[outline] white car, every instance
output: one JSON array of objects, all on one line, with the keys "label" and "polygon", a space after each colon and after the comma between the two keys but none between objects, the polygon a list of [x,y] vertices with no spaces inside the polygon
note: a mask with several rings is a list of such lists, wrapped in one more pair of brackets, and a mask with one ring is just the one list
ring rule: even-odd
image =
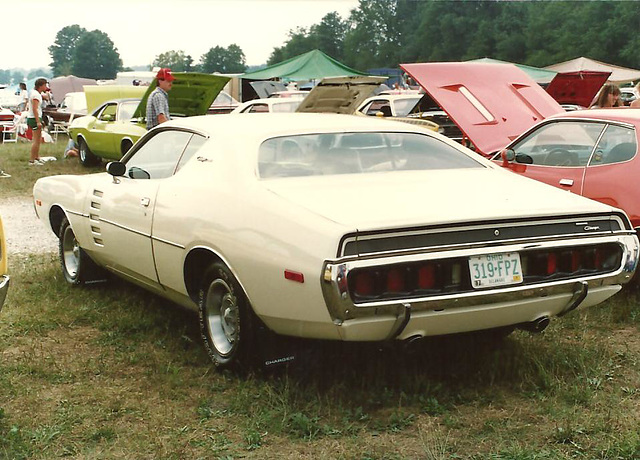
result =
[{"label": "white car", "polygon": [[246,113],[294,113],[304,98],[304,96],[296,97],[292,96],[283,98],[279,97],[273,97],[250,100],[242,103],[231,112],[231,114]]},{"label": "white car", "polygon": [[34,202],[38,218],[59,237],[62,272],[69,284],[80,284],[97,278],[103,268],[199,313],[202,336],[213,362],[222,367],[265,354],[265,334],[348,341],[407,340],[427,336],[497,329],[507,332],[518,326],[539,332],[554,318],[577,308],[595,305],[615,294],[634,274],[638,257],[638,239],[623,211],[513,174],[437,133],[409,124],[348,115],[290,114],[192,117],[170,121],[146,133],[120,161],[107,164],[107,172],[88,175],[58,175],[39,179],[34,186]]}]

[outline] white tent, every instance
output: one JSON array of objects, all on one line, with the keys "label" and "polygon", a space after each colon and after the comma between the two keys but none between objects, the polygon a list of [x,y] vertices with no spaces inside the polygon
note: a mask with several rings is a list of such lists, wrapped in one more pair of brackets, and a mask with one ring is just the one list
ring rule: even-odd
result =
[{"label": "white tent", "polygon": [[545,67],[545,69],[551,70],[559,72],[596,71],[612,72],[608,81],[617,84],[630,82],[640,80],[640,70],[626,68],[610,64],[605,63],[584,57],[580,57],[575,59],[559,63]]}]

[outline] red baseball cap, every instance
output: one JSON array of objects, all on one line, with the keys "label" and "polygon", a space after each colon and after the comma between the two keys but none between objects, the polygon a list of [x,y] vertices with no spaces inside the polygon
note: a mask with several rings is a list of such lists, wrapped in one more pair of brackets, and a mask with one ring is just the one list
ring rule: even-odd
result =
[{"label": "red baseball cap", "polygon": [[175,80],[175,78],[172,74],[171,69],[167,68],[161,68],[157,73],[156,78],[160,80],[166,80],[171,82],[171,81]]}]

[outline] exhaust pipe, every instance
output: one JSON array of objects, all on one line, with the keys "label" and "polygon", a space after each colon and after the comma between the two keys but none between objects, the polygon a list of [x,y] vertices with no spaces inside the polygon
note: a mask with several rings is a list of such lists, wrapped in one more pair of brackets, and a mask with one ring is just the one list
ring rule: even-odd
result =
[{"label": "exhaust pipe", "polygon": [[520,324],[518,327],[523,330],[533,333],[541,333],[546,329],[550,322],[550,318],[547,316],[543,316],[533,321],[528,323]]}]

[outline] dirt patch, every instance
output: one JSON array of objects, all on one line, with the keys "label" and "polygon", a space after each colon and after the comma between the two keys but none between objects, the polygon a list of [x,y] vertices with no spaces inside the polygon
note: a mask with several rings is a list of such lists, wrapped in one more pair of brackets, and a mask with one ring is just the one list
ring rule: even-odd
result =
[{"label": "dirt patch", "polygon": [[7,254],[33,254],[52,253],[58,251],[58,241],[55,235],[48,229],[43,224],[36,216],[31,198],[19,197],[15,198],[3,198],[0,202],[0,215],[2,218],[7,246]]}]

